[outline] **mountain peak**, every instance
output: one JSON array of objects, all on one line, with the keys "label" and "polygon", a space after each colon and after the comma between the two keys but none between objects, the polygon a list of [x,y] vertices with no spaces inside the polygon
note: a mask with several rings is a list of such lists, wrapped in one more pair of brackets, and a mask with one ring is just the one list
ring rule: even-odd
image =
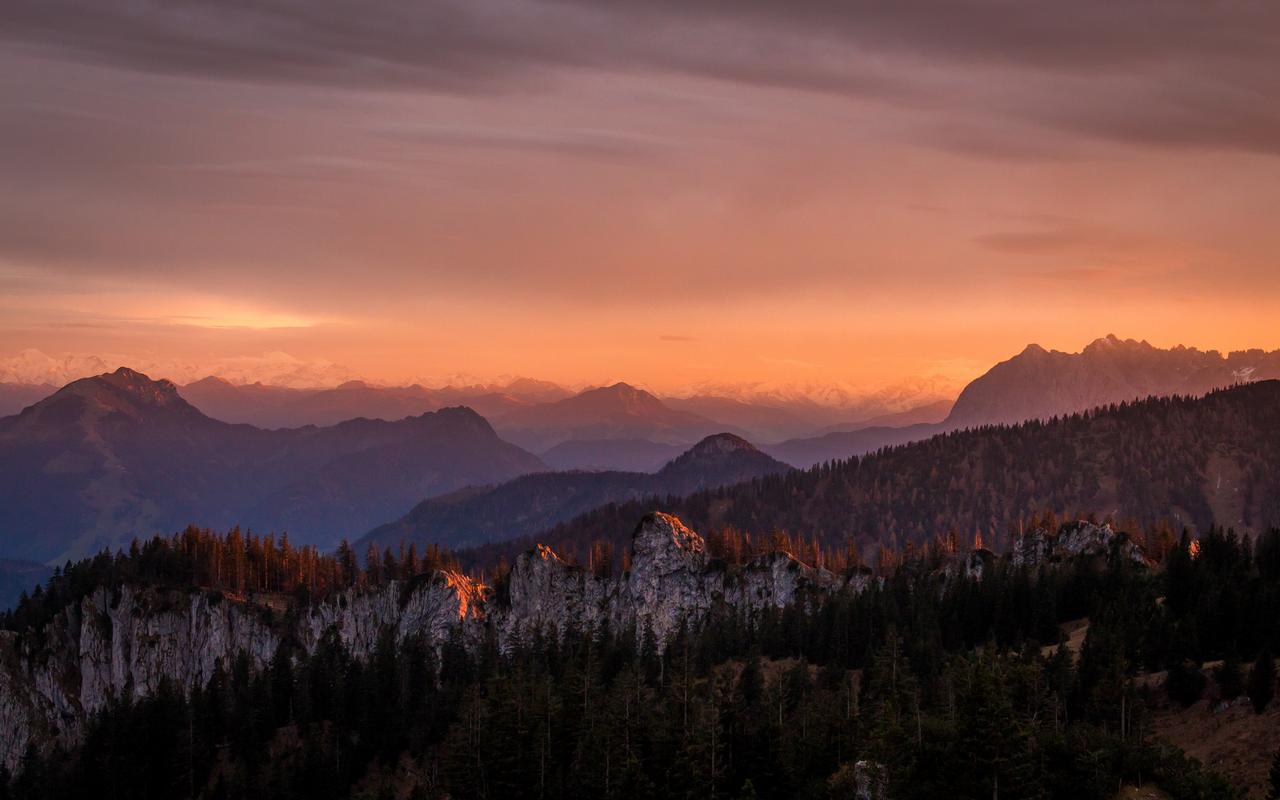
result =
[{"label": "mountain peak", "polygon": [[688,481],[692,488],[716,485],[723,485],[764,475],[785,472],[792,467],[760,451],[750,442],[738,436],[728,433],[720,433],[706,437],[679,456],[666,464],[658,474],[669,478],[677,476]]},{"label": "mountain peak", "polygon": [[727,432],[710,435],[704,438],[686,452],[695,456],[717,455],[738,452],[758,452],[757,448],[750,442],[739,436]]},{"label": "mountain peak", "polygon": [[620,381],[608,386],[602,387],[597,391],[620,396],[634,396],[647,395],[648,393],[640,389],[625,382]]},{"label": "mountain peak", "polygon": [[1106,336],[1096,339],[1084,348],[1083,352],[1094,354],[1121,351],[1153,351],[1156,349],[1146,340],[1139,341],[1134,339],[1121,339],[1114,334],[1107,334]]},{"label": "mountain peak", "polygon": [[[705,544],[702,537],[684,525],[680,519],[671,514],[655,511],[645,515],[633,532],[632,544],[636,560],[646,562],[661,569],[665,567],[669,570],[671,562],[698,561],[705,558]],[[641,566],[633,562],[633,570]]]},{"label": "mountain peak", "polygon": [[629,413],[641,413],[661,409],[666,411],[666,406],[656,397],[650,393],[625,382],[618,382],[611,385],[585,390],[576,396],[560,402],[576,404],[585,403],[611,405]]},{"label": "mountain peak", "polygon": [[140,401],[148,405],[167,406],[176,404],[187,405],[180,397],[176,385],[166,379],[153,379],[142,373],[123,366],[113,372],[83,380],[100,382],[128,395],[136,401]]},{"label": "mountain peak", "polygon": [[24,411],[22,416],[28,424],[58,428],[75,419],[86,421],[108,414],[120,414],[138,421],[147,419],[189,420],[197,419],[211,421],[181,397],[176,386],[169,380],[156,380],[125,366],[115,371],[73,381]]},{"label": "mountain peak", "polygon": [[205,377],[187,384],[188,387],[205,387],[234,388],[234,384],[221,376],[213,375],[209,375]]}]

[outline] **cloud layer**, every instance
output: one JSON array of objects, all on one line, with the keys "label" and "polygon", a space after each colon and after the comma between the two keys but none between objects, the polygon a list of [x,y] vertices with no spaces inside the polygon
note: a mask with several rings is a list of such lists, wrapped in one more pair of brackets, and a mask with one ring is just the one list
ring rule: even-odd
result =
[{"label": "cloud layer", "polygon": [[[852,379],[1005,353],[1049,321],[1069,348],[1098,335],[1085,316],[1140,307],[1146,338],[1176,344],[1188,308],[1229,311],[1230,325],[1204,346],[1266,345],[1266,309],[1280,301],[1274,209],[1280,202],[1280,7],[1273,2],[944,0],[649,1],[399,0],[372,5],[341,0],[126,1],[8,0],[0,9],[0,334],[15,346],[84,350],[68,331],[86,325],[130,348],[159,330],[183,359],[282,350],[349,363],[375,362],[405,374],[485,367],[522,373],[531,358],[556,371],[549,349],[569,345],[577,354],[556,378],[587,381],[618,366],[709,381],[726,369],[800,372],[819,363]],[[660,305],[660,328],[631,332],[618,321]],[[297,325],[231,324],[215,335],[190,320],[301,320]],[[917,337],[955,309],[961,332]]]}]

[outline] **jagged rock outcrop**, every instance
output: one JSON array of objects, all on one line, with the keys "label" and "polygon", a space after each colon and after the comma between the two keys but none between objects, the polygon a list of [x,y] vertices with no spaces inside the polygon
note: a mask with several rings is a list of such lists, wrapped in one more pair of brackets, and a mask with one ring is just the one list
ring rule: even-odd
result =
[{"label": "jagged rock outcrop", "polygon": [[1133,564],[1144,565],[1148,563],[1141,546],[1122,534],[1118,534],[1108,525],[1099,525],[1085,521],[1074,521],[1063,524],[1055,534],[1037,526],[1016,539],[1010,545],[1008,556],[1014,566],[1036,566],[1041,564],[1067,561],[1082,555],[1098,556],[1116,553]]},{"label": "jagged rock outcrop", "polygon": [[184,690],[202,684],[244,652],[258,668],[266,665],[286,639],[309,654],[330,631],[356,658],[371,655],[382,630],[393,630],[398,641],[415,634],[437,648],[454,635],[475,646],[491,631],[504,651],[539,634],[561,636],[570,628],[584,632],[633,630],[663,647],[683,623],[698,625],[717,607],[747,614],[809,600],[843,589],[862,590],[870,578],[862,572],[848,580],[797,561],[787,553],[771,553],[733,570],[709,558],[702,539],[673,516],[657,513],[646,516],[634,533],[631,570],[614,578],[598,577],[560,558],[542,545],[519,557],[506,580],[504,596],[464,575],[445,570],[378,587],[349,590],[303,609],[288,622],[260,602],[232,600],[210,590],[183,591],[124,586],[115,592],[103,587],[65,609],[38,634],[0,633],[0,764],[14,770],[30,742],[76,741],[87,718],[114,698],[148,696],[165,680]]}]

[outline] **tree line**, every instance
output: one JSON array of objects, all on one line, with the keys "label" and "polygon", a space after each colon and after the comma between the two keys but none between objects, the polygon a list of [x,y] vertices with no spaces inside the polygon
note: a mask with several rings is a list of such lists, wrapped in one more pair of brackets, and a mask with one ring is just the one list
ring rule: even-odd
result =
[{"label": "tree line", "polygon": [[[437,647],[384,630],[368,660],[352,658],[331,631],[309,655],[286,635],[276,656],[261,670],[241,656],[189,695],[167,686],[148,698],[120,697],[89,723],[83,744],[67,752],[31,750],[17,774],[0,780],[0,797],[411,798],[836,798],[849,796],[859,760],[882,770],[892,797],[1110,798],[1120,783],[1157,783],[1174,798],[1238,798],[1237,789],[1151,735],[1154,708],[1247,692],[1259,711],[1275,701],[1274,649],[1280,640],[1280,530],[1250,540],[1216,528],[1198,540],[1181,536],[1158,572],[1106,555],[1032,568],[996,561],[981,580],[941,569],[948,554],[931,550],[906,560],[865,591],[751,615],[722,607],[698,628],[683,627],[665,647],[631,629],[532,637],[501,653],[491,636],[477,648],[453,638]],[[1077,655],[1063,645],[1060,622],[1088,618],[1088,633]],[[122,567],[140,576],[163,561],[143,547],[122,556]],[[1202,662],[1224,658],[1238,667],[1205,673]],[[1163,685],[1136,678],[1168,669]]]}]

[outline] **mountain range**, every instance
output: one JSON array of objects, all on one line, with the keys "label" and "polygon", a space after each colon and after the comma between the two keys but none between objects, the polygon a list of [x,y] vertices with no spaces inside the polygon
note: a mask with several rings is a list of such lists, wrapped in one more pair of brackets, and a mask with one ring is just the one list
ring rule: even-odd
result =
[{"label": "mountain range", "polygon": [[349,381],[329,389],[299,389],[259,384],[237,385],[218,377],[211,376],[179,387],[182,396],[210,416],[227,422],[246,423],[265,428],[301,427],[307,425],[325,426],[360,417],[375,419],[396,420],[452,406],[464,405],[487,417],[497,417],[509,411],[538,403],[562,399],[572,394],[552,384],[521,379],[500,387],[487,386],[449,387],[431,389],[418,385],[403,387],[374,386],[361,381]]},{"label": "mountain range", "polygon": [[122,368],[114,372],[73,382],[15,416],[0,420],[0,554],[36,561],[54,562],[128,544],[133,537],[173,531],[191,523],[226,527],[236,525],[292,534],[296,539],[326,546],[399,515],[425,497],[472,485],[493,483],[547,468],[537,457],[500,439],[484,418],[466,407],[448,408],[394,421],[355,419],[333,426],[270,431],[211,419],[182,398],[174,384]]},{"label": "mountain range", "polygon": [[1224,354],[1180,346],[1169,349],[1159,349],[1148,343],[1109,335],[1094,341],[1077,354],[1048,350],[1032,343],[1017,356],[998,364],[963,389],[944,424],[949,428],[1040,419],[1148,396],[1180,395],[1201,395],[1213,389],[1249,381],[1280,378],[1280,350],[1268,352],[1257,349]]},{"label": "mountain range", "polygon": [[466,557],[481,564],[511,555],[536,540],[561,552],[582,554],[598,539],[624,544],[637,516],[656,509],[679,515],[706,531],[727,525],[750,533],[803,532],[832,548],[922,545],[950,532],[971,544],[976,536],[1000,553],[1009,533],[1034,513],[1090,513],[1135,521],[1139,525],[1164,525],[1172,536],[1185,527],[1203,532],[1215,524],[1255,532],[1280,523],[1280,381],[1269,380],[1212,392],[1204,397],[1155,398],[1010,426],[994,425],[950,432],[916,442],[680,498],[649,499],[605,506],[521,540],[480,549]]},{"label": "mountain range", "polygon": [[1093,341],[1079,353],[1052,352],[1032,343],[1011,359],[999,363],[964,387],[945,419],[935,423],[923,421],[904,427],[897,425],[869,427],[789,440],[764,448],[775,456],[801,468],[833,459],[845,458],[959,429],[1047,418],[1150,396],[1201,395],[1213,389],[1251,381],[1280,378],[1280,351],[1246,350],[1223,355],[1217,351],[1182,347],[1161,350],[1144,341],[1107,336]]},{"label": "mountain range", "polygon": [[562,442],[573,440],[642,439],[657,443],[680,444],[695,441],[724,429],[724,424],[695,413],[673,409],[647,391],[620,382],[609,386],[590,389],[568,398],[514,410],[497,418],[494,425],[506,439],[535,451],[542,451]]},{"label": "mountain range", "polygon": [[[242,524],[326,545],[399,519],[427,499],[467,489],[449,502],[511,502],[501,498],[543,498],[528,515],[483,513],[488,521],[458,540],[479,541],[540,524],[563,519],[564,507],[585,511],[591,493],[607,502],[634,493],[683,491],[649,483],[653,473],[703,437],[719,433],[748,434],[747,426],[781,431],[799,418],[786,408],[709,395],[667,400],[623,382],[572,394],[554,384],[522,379],[499,385],[389,389],[352,381],[327,390],[236,384],[211,377],[180,387],[125,369],[74,382],[33,403],[26,403],[43,390],[27,389],[24,412],[0,420],[0,555],[44,563],[126,543],[134,536],[175,529],[191,522],[220,527]],[[1181,347],[1163,351],[1145,342],[1107,336],[1072,355],[1032,346],[970,383],[942,421],[946,400],[818,434],[759,446],[778,462],[805,467],[968,428],[1052,416],[1149,395],[1197,394],[1217,386],[1280,375],[1280,352],[1253,350],[1227,354]],[[602,470],[620,475],[531,480],[521,487],[478,489],[549,469]],[[250,414],[264,424],[309,419],[331,424],[269,429],[217,420],[209,409],[223,415]]]},{"label": "mountain range", "polygon": [[380,550],[414,542],[421,549],[430,543],[457,548],[526,536],[597,507],[650,497],[680,496],[789,471],[791,467],[759,451],[751,443],[732,434],[723,433],[707,437],[653,474],[617,471],[586,472],[576,471],[529,474],[494,487],[476,487],[423,501],[402,518],[374,529],[357,543],[357,552],[364,553],[370,543]]}]

